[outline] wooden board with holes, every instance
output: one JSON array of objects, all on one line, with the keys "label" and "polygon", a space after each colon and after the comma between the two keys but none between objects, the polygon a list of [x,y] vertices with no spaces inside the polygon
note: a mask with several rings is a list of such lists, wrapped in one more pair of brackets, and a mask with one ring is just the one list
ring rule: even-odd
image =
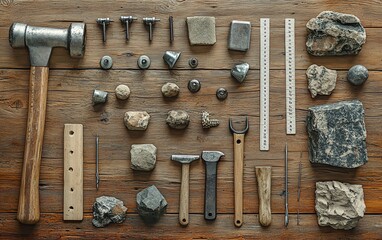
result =
[{"label": "wooden board with holes", "polygon": [[[380,17],[382,6],[379,1],[296,1],[292,0],[220,1],[106,1],[9,0],[0,2],[0,114],[2,121],[0,125],[0,238],[8,239],[17,238],[130,238],[134,239],[153,238],[176,239],[206,238],[211,239],[237,238],[332,239],[377,239],[382,237],[382,130],[379,125],[382,114],[382,53],[379,49],[382,24]],[[54,49],[51,60],[46,121],[40,180],[40,196],[41,220],[35,227],[18,224],[16,217],[25,135],[28,101],[29,59],[27,49],[12,49],[8,43],[8,29],[12,22],[24,22],[36,26],[67,27],[71,21],[83,21],[87,23],[87,44],[85,58],[72,60],[65,49]],[[353,170],[311,165],[308,159],[305,123],[307,107],[315,105],[359,98],[364,103],[369,163]],[[367,31],[367,42],[358,56],[334,57],[315,57],[308,55],[305,48],[306,22],[325,10],[331,10],[354,14],[360,18]],[[315,181],[334,180],[363,185],[367,210],[356,229],[344,231],[318,227],[314,207]],[[179,164],[170,161],[171,154],[200,154],[202,150],[218,150],[225,153],[218,166],[217,197],[217,220],[209,224],[203,219],[204,203],[204,166],[202,161],[192,164],[190,170],[190,225],[185,229],[178,224],[179,195],[181,171]],[[84,156],[83,160],[84,218],[83,222],[63,222],[64,155],[63,142],[63,127],[65,123],[83,123]],[[259,151],[259,17],[271,18],[270,55],[270,150],[266,152]],[[240,121],[245,114],[249,116],[250,128],[245,140],[244,183],[244,224],[240,229],[233,225],[234,206],[233,183],[233,139],[228,127],[229,116]],[[284,18],[295,18],[296,52],[296,135],[285,135],[285,71]],[[137,192],[154,183],[169,203],[166,215],[154,226],[146,226],[137,215],[135,197]],[[101,195],[115,196],[123,201],[128,209],[128,216],[125,223],[98,229],[92,226],[92,203]],[[330,97],[310,98],[304,70],[312,63],[338,70],[337,87]],[[272,225],[267,228],[260,227],[258,221],[258,204],[255,166],[272,166]],[[217,43],[212,47],[189,46],[185,18],[194,15],[216,16]],[[130,167],[130,146],[138,143],[153,143],[158,149],[156,168],[151,173],[134,172]],[[246,53],[227,51],[227,37],[231,20],[252,21],[251,49]],[[124,113],[129,110],[146,110],[151,116],[150,124],[146,132],[129,132],[123,124]],[[172,109],[183,109],[189,112],[192,121],[185,131],[170,130],[165,123],[166,113]],[[290,222],[288,228],[283,227],[284,147],[287,140],[289,149],[289,202]],[[369,80],[361,87],[352,86],[346,82],[346,71],[354,64],[364,64],[370,71]],[[240,85],[230,78],[230,67],[241,61],[249,62],[251,68],[245,82]],[[181,92],[175,100],[164,99],[160,91],[162,85],[168,81],[179,85]],[[203,109],[222,122],[219,127],[208,130],[201,129],[200,114]],[[174,69],[169,71],[162,59],[165,50],[181,51],[182,55]],[[107,105],[94,108],[91,101],[92,92],[96,88],[110,93]],[[95,135],[100,135],[100,188],[96,192],[95,177]],[[148,33],[141,21],[142,17],[151,16],[162,19],[155,26],[152,44],[148,40]],[[296,224],[298,165],[302,161],[302,183],[300,209],[301,217],[300,226]],[[131,88],[131,97],[125,102],[117,101],[114,95],[115,86],[124,83]],[[128,14],[140,18],[130,25],[130,42],[125,41],[124,27],[119,21],[119,16]],[[96,17],[110,17],[115,21],[107,27],[107,42],[103,45],[100,27],[95,23]],[[143,71],[137,68],[136,59],[143,54],[150,56],[152,63],[149,70]],[[114,62],[112,71],[99,70],[99,59],[105,55],[110,55]],[[187,81],[198,78],[202,84],[201,90],[194,95],[187,90]],[[175,39],[172,46],[169,42],[168,15],[173,15]],[[225,87],[230,93],[225,101],[216,100],[215,93],[218,87]],[[192,71],[187,64],[190,57],[199,59],[199,67]]]}]

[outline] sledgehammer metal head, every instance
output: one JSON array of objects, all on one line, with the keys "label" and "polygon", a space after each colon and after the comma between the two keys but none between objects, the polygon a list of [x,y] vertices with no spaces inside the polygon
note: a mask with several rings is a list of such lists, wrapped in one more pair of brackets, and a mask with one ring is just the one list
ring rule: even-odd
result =
[{"label": "sledgehammer metal head", "polygon": [[55,47],[62,47],[68,49],[71,57],[78,58],[83,57],[85,50],[85,35],[86,29],[84,23],[73,23],[66,29],[42,27],[36,27],[21,23],[13,23],[9,32],[9,42],[12,48],[28,47],[29,51],[31,65],[34,66],[49,66],[48,65],[52,50]]},{"label": "sledgehammer metal head", "polygon": [[188,164],[194,161],[195,160],[197,160],[201,157],[198,155],[172,155],[171,158],[171,160],[179,162],[183,164]]},{"label": "sledgehammer metal head", "polygon": [[222,156],[224,156],[224,153],[223,153],[219,151],[203,151],[202,154],[202,159],[207,162],[215,162],[219,161]]}]

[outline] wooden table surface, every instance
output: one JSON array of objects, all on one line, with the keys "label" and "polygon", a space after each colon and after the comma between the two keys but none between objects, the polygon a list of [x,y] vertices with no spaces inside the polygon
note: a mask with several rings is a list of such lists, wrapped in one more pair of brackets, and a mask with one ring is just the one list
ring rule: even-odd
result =
[{"label": "wooden table surface", "polygon": [[[201,1],[170,0],[162,1],[74,1],[40,0],[36,1],[0,0],[0,133],[0,238],[68,238],[93,239],[104,238],[223,239],[227,238],[342,239],[382,239],[382,130],[380,126],[382,114],[382,51],[380,51],[382,30],[382,5],[380,0],[366,1],[347,0],[339,1],[294,1],[290,0],[260,1]],[[16,218],[25,136],[28,102],[29,57],[26,49],[12,49],[8,43],[8,30],[12,22],[22,22],[38,26],[67,27],[73,20],[87,23],[87,44],[84,59],[71,59],[66,49],[54,49],[51,60],[46,123],[43,149],[40,182],[41,220],[35,227],[19,224]],[[306,113],[309,106],[351,99],[361,99],[365,108],[369,162],[356,170],[310,165],[307,152]],[[367,32],[367,42],[358,56],[334,57],[313,57],[306,53],[306,22],[325,10],[330,10],[354,14],[360,18]],[[344,231],[318,226],[314,206],[315,181],[335,180],[363,185],[367,209],[365,216],[354,230]],[[63,128],[65,123],[80,123],[84,125],[84,220],[80,222],[63,222]],[[220,150],[226,155],[218,164],[218,215],[215,222],[204,221],[204,165],[201,160],[192,164],[190,174],[190,225],[182,228],[178,223],[178,212],[181,166],[169,160],[172,154],[200,154],[202,150]],[[270,151],[259,151],[259,17],[271,18],[270,125]],[[228,128],[229,116],[239,120],[249,116],[250,128],[245,140],[244,197],[244,225],[237,229],[233,223],[233,140]],[[297,134],[287,136],[285,130],[285,109],[284,20],[288,16],[296,19],[296,56]],[[156,185],[168,201],[167,213],[153,226],[146,226],[137,214],[135,201],[136,193],[152,184]],[[96,198],[103,195],[114,196],[122,200],[128,208],[128,219],[122,224],[113,224],[99,230],[92,226],[92,205]],[[260,227],[258,221],[258,202],[254,166],[269,165],[273,167],[272,182],[272,225],[267,228]],[[331,96],[311,99],[304,71],[314,63],[338,70],[337,87]],[[189,46],[185,18],[194,15],[216,16],[217,43],[213,46]],[[130,167],[130,146],[138,143],[153,143],[158,149],[156,169],[150,173],[134,172]],[[227,51],[227,37],[231,20],[246,20],[252,23],[251,49],[246,53]],[[129,110],[144,110],[151,114],[151,122],[146,132],[128,132],[123,123],[124,113]],[[172,109],[183,109],[189,112],[191,119],[190,127],[183,131],[170,130],[165,123],[166,113]],[[369,69],[370,79],[361,87],[351,86],[346,80],[346,71],[355,64],[363,64]],[[289,200],[290,222],[288,228],[284,228],[284,146],[287,141],[289,148]],[[246,81],[240,85],[230,78],[230,67],[241,61],[247,61],[251,67]],[[221,121],[220,127],[204,131],[200,124],[200,112],[205,109]],[[176,100],[167,100],[162,97],[160,89],[165,82],[174,82],[180,86],[181,92]],[[94,109],[91,102],[92,92],[96,88],[110,92],[108,104]],[[165,50],[181,51],[182,55],[174,70],[169,71],[162,59]],[[100,135],[100,166],[101,182],[98,192],[95,186],[95,134]],[[140,18],[131,25],[131,40],[126,44],[124,37],[124,29],[119,20],[120,15],[133,15]],[[140,19],[153,15],[162,20],[155,25],[153,42],[149,44],[148,35]],[[301,160],[303,166],[300,209],[301,224],[296,224],[298,164]],[[120,84],[127,84],[132,92],[128,101],[121,103],[114,98],[114,88]],[[116,21],[107,27],[107,43],[102,45],[101,31],[95,20],[99,17],[109,17]],[[137,69],[136,59],[142,54],[148,54],[152,61],[151,69],[144,71]],[[110,55],[114,61],[113,70],[106,71],[99,69],[99,60],[104,55]],[[200,79],[202,86],[201,92],[192,95],[187,89],[187,82],[194,78]],[[174,16],[175,40],[173,45],[169,44],[168,15]],[[214,93],[218,87],[228,88],[229,96],[225,102],[217,100]],[[192,71],[187,64],[190,57],[198,57],[199,67]]]}]

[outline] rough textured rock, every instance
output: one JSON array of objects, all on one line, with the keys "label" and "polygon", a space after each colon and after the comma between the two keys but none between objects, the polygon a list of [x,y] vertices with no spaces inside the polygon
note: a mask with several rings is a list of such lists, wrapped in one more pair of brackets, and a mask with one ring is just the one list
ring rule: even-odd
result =
[{"label": "rough textured rock", "polygon": [[178,96],[180,90],[179,86],[174,83],[167,83],[162,86],[161,90],[164,97],[174,97]]},{"label": "rough textured rock", "polygon": [[104,227],[111,223],[121,223],[126,220],[126,215],[127,209],[124,205],[122,201],[114,197],[104,196],[100,196],[102,197],[98,197],[93,205],[93,218],[92,222],[95,227]]},{"label": "rough textured rock", "polygon": [[364,120],[364,109],[362,103],[356,99],[352,101],[345,101],[332,104],[328,104],[311,107],[308,109],[307,124],[307,128],[309,140],[309,155],[311,163],[317,163],[326,164],[338,167],[351,168],[355,168],[364,165],[368,160],[366,144],[366,130]]},{"label": "rough textured rock", "polygon": [[150,171],[154,169],[154,167],[155,169],[157,148],[152,144],[133,144],[130,151],[131,157],[131,167],[133,170]]},{"label": "rough textured rock", "polygon": [[170,112],[169,110],[167,117],[166,122],[171,128],[176,129],[184,129],[188,127],[190,120],[190,118],[187,112],[182,110],[171,110]]},{"label": "rough textured rock", "polygon": [[153,185],[141,191],[137,194],[136,201],[137,205],[138,213],[141,217],[146,223],[154,223],[158,221],[160,219],[161,215],[165,213],[168,204],[166,200],[157,188]]},{"label": "rough textured rock", "polygon": [[190,45],[213,45],[216,43],[215,24],[215,17],[201,16],[196,16],[192,17],[187,17],[188,34],[189,38]]},{"label": "rough textured rock", "polygon": [[122,85],[118,85],[115,90],[115,94],[117,98],[117,99],[124,100],[128,99],[130,95],[130,88],[126,85],[120,84]]},{"label": "rough textured rock", "polygon": [[342,183],[337,181],[329,181],[325,182],[316,182],[316,203],[315,207],[318,218],[318,224],[321,226],[330,226],[335,229],[341,229],[348,230],[356,227],[357,223],[364,215],[366,207],[364,201],[364,197],[362,185],[354,185],[346,183]]},{"label": "rough textured rock", "polygon": [[244,82],[245,79],[249,70],[249,64],[247,63],[242,63],[240,64],[236,64],[231,70],[231,76],[237,80],[240,83]]},{"label": "rough textured rock", "polygon": [[362,65],[356,65],[352,67],[351,67],[348,72],[347,75],[347,80],[354,85],[360,85],[364,83],[367,80],[369,76],[368,71],[368,69]]},{"label": "rough textured rock", "polygon": [[315,64],[313,64],[307,69],[306,74],[308,82],[308,89],[310,90],[312,98],[314,98],[318,95],[330,95],[335,88],[336,87],[337,73],[335,70],[332,70],[327,68],[323,66],[319,66]]},{"label": "rough textured rock", "polygon": [[146,130],[148,126],[150,118],[150,115],[145,111],[130,111],[125,113],[124,122],[125,126],[130,130]]},{"label": "rough textured rock", "polygon": [[358,54],[366,40],[366,32],[359,19],[353,15],[329,11],[322,12],[315,18],[310,19],[306,25],[309,33],[306,44],[308,53],[317,56],[344,55],[353,55]]}]

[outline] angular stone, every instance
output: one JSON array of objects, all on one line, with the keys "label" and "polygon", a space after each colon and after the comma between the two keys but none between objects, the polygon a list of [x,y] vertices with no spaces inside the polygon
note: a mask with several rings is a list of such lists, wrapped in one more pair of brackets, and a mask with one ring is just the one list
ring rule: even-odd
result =
[{"label": "angular stone", "polygon": [[179,86],[174,83],[167,83],[162,86],[161,90],[164,97],[175,97],[179,95],[180,90]]},{"label": "angular stone", "polygon": [[309,140],[309,155],[311,163],[327,164],[332,166],[348,168],[355,168],[364,165],[368,160],[366,144],[366,131],[364,119],[364,109],[362,103],[358,100],[344,101],[332,104],[325,104],[308,108],[307,125],[307,129]]},{"label": "angular stone", "polygon": [[319,66],[315,64],[313,64],[307,69],[306,74],[308,82],[308,89],[310,90],[312,98],[314,98],[318,95],[330,95],[335,88],[336,87],[337,73],[335,70],[332,70],[327,68],[323,66]]},{"label": "angular stone", "polygon": [[249,70],[249,64],[247,63],[242,63],[240,64],[236,64],[231,70],[231,76],[233,77],[240,83],[244,82],[245,79]]},{"label": "angular stone", "polygon": [[131,157],[131,167],[133,170],[150,171],[154,169],[154,167],[155,169],[157,148],[152,144],[133,144],[130,151]]},{"label": "angular stone", "polygon": [[167,117],[166,122],[171,128],[176,129],[184,129],[188,127],[190,120],[190,118],[187,112],[182,110],[171,110],[170,112],[169,110]]},{"label": "angular stone", "polygon": [[359,19],[354,15],[328,11],[321,12],[316,18],[310,19],[306,25],[309,33],[306,44],[308,53],[317,56],[344,55],[357,55],[366,41],[366,32]]},{"label": "angular stone", "polygon": [[136,200],[138,213],[145,222],[151,224],[149,223],[154,223],[158,221],[160,219],[161,215],[165,213],[168,204],[165,198],[164,197],[157,188],[153,185],[141,191],[137,194]]},{"label": "angular stone", "polygon": [[124,100],[128,99],[130,95],[130,89],[127,85],[121,84],[122,85],[118,85],[115,90],[115,94],[117,98],[117,99]]},{"label": "angular stone", "polygon": [[145,111],[130,111],[125,113],[124,122],[125,126],[130,130],[146,130],[148,126],[150,118],[150,115]]},{"label": "angular stone", "polygon": [[188,34],[189,38],[190,45],[213,45],[216,43],[215,24],[215,17],[201,16],[196,16],[192,17],[187,17]]},{"label": "angular stone", "polygon": [[364,83],[367,80],[369,76],[368,71],[368,69],[362,65],[356,65],[352,67],[351,67],[348,72],[347,75],[347,80],[354,85],[360,85]]},{"label": "angular stone", "polygon": [[104,196],[100,196],[102,197],[98,197],[93,205],[93,218],[92,222],[95,227],[104,227],[111,223],[121,223],[126,220],[126,215],[127,209],[124,205],[122,201],[114,197]]},{"label": "angular stone", "polygon": [[348,230],[354,228],[358,223],[358,222],[364,215],[366,208],[364,200],[364,195],[362,185],[356,185],[334,181],[329,181],[325,182],[316,182],[316,193],[315,208],[318,218],[318,222],[319,226],[330,226],[335,229],[341,229]]}]

